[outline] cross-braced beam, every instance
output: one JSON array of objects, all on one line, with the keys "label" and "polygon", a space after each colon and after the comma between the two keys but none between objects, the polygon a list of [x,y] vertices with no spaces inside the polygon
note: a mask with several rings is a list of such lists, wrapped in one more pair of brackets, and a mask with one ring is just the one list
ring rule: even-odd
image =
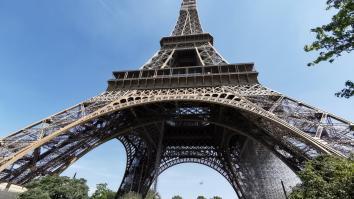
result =
[{"label": "cross-braced beam", "polygon": [[153,183],[162,172],[171,167],[183,163],[197,163],[205,165],[219,172],[231,184],[239,198],[282,198],[282,188],[279,182],[283,180],[286,184],[286,190],[298,182],[294,172],[302,169],[306,160],[325,154],[347,157],[354,152],[354,124],[341,118],[271,90],[259,84],[253,64],[229,64],[214,48],[212,35],[203,32],[198,16],[195,0],[183,0],[178,21],[170,37],[161,38],[161,49],[138,71],[114,72],[114,79],[110,80],[107,91],[86,101],[31,125],[0,140],[0,181],[22,185],[39,176],[61,173],[71,165],[95,148],[112,139],[119,139],[126,148],[127,157],[126,170],[117,197],[132,191],[145,195]]}]

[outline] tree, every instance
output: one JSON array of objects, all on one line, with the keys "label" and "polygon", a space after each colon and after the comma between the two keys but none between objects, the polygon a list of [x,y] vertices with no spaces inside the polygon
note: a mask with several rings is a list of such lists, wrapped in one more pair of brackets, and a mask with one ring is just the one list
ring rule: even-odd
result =
[{"label": "tree", "polygon": [[[305,52],[316,51],[320,51],[318,58],[312,62],[308,64],[310,67],[323,61],[328,61],[331,63],[338,57],[345,53],[349,53],[354,50],[354,0],[327,0],[327,10],[333,9],[337,9],[339,11],[332,17],[332,21],[328,24],[310,30],[316,34],[316,41],[309,45],[305,46]],[[335,94],[339,97],[351,98],[354,94],[354,83],[348,80],[346,84],[346,88]]]},{"label": "tree", "polygon": [[342,97],[349,98],[353,96],[354,96],[354,83],[351,81],[347,81],[345,84],[346,88],[342,89],[343,90],[337,93],[336,94],[337,97]]},{"label": "tree", "polygon": [[[327,60],[331,63],[335,60],[334,59],[340,56],[345,52],[349,53],[354,50],[354,0],[327,0],[327,10],[332,9],[337,9],[338,13],[332,17],[332,21],[328,24],[315,28],[310,31],[316,33],[316,37],[317,41],[305,46],[305,52],[316,51],[320,51],[319,57],[307,65],[311,66]],[[354,83],[348,80],[346,83],[346,88],[336,94],[337,97],[342,97],[349,98],[354,96]]]},{"label": "tree", "polygon": [[354,1],[350,0],[327,0],[327,10],[332,9],[337,9],[338,13],[333,16],[332,21],[328,24],[315,28],[310,31],[316,33],[316,41],[309,45],[305,45],[305,51],[320,51],[319,57],[311,63],[309,63],[310,66],[325,61],[333,62],[335,58],[341,56],[345,52],[349,53],[354,50]]},{"label": "tree", "polygon": [[106,186],[109,186],[105,183],[101,184],[99,184],[96,186],[96,190],[91,197],[91,199],[115,199],[116,192],[115,192],[111,190]]},{"label": "tree", "polygon": [[[139,194],[134,192],[130,192],[126,194],[121,197],[120,199],[140,199],[144,198]],[[160,199],[160,197],[159,193],[152,191],[154,190],[149,190],[145,198],[146,199]]]},{"label": "tree", "polygon": [[31,189],[21,194],[20,194],[18,198],[21,199],[51,199],[51,196],[50,198],[49,193],[42,190],[38,188],[33,188],[35,189]]},{"label": "tree", "polygon": [[159,193],[156,192],[152,190],[149,190],[145,198],[146,199],[160,199],[161,198],[159,194]]},{"label": "tree", "polygon": [[326,199],[334,199],[338,198],[343,199],[351,199],[354,194],[354,158],[347,159],[338,157],[326,156],[321,156],[316,159],[308,162],[307,162],[304,170],[299,173],[299,176],[303,183],[295,187],[289,197],[291,199],[315,199],[319,198]]},{"label": "tree", "polygon": [[21,199],[74,199],[72,198],[79,199],[88,199],[88,192],[89,188],[86,184],[86,180],[82,179],[72,179],[68,177],[62,177],[55,175],[49,176],[39,178],[32,181],[25,186],[28,190],[24,193],[20,194],[18,198]]},{"label": "tree", "polygon": [[211,199],[222,199],[222,198],[218,196],[215,196]]},{"label": "tree", "polygon": [[184,199],[182,197],[178,195],[179,196],[175,196],[171,198],[173,199]]},{"label": "tree", "polygon": [[121,197],[120,199],[142,199],[142,196],[139,194],[134,192],[130,192],[126,194]]},{"label": "tree", "polygon": [[197,199],[207,199],[203,196],[198,196]]}]

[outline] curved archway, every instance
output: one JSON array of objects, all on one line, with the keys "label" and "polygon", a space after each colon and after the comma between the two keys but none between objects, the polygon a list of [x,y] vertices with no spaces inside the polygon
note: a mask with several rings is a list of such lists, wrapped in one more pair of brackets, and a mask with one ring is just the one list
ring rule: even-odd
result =
[{"label": "curved archway", "polygon": [[[298,129],[288,124],[282,120],[262,109],[255,106],[245,98],[237,96],[230,92],[225,92],[224,90],[213,90],[213,94],[209,94],[207,90],[199,89],[197,94],[194,89],[190,89],[159,90],[143,91],[134,91],[134,94],[128,94],[128,96],[123,96],[102,108],[71,123],[60,129],[53,132],[49,135],[31,144],[18,152],[1,165],[0,170],[3,170],[19,159],[27,154],[32,150],[39,147],[66,132],[78,126],[118,111],[123,110],[137,106],[154,103],[173,101],[177,102],[180,101],[191,101],[217,104],[234,108],[248,113],[252,116],[261,121],[265,128],[271,124],[272,126],[276,126],[276,128],[270,129],[267,132],[274,133],[273,131],[277,131],[276,133],[282,136],[290,136],[296,139],[297,144],[300,143],[306,144],[313,147],[311,151],[308,150],[304,153],[314,153],[318,151],[326,153],[332,153],[341,155],[336,151],[320,142]],[[285,134],[280,131],[285,130]]]},{"label": "curved archway", "polygon": [[[203,95],[197,94],[188,94],[189,90],[184,90],[181,94],[177,93],[168,93],[164,96],[159,93],[150,97],[141,97],[143,93],[136,93],[137,97],[123,97],[88,115],[45,137],[24,150],[19,152],[16,157],[11,159],[10,163],[21,159],[21,155],[39,147],[54,143],[58,137],[83,136],[81,145],[73,145],[68,141],[69,144],[60,146],[53,144],[55,150],[50,149],[44,152],[49,156],[50,150],[54,151],[74,147],[69,149],[73,154],[69,155],[67,159],[61,161],[60,157],[47,161],[45,165],[41,162],[45,157],[35,163],[40,162],[39,167],[37,166],[34,171],[29,167],[30,161],[25,167],[27,170],[20,175],[14,176],[10,176],[10,179],[21,179],[17,181],[22,183],[31,178],[40,170],[60,173],[67,168],[74,162],[94,148],[110,139],[122,136],[126,133],[132,133],[132,127],[144,126],[148,123],[155,125],[158,117],[162,120],[166,120],[166,118],[161,118],[161,113],[169,114],[170,117],[187,112],[186,117],[190,122],[194,122],[215,124],[220,123],[222,127],[229,126],[230,129],[237,129],[239,124],[234,124],[235,118],[228,118],[224,119],[207,117],[209,109],[202,109],[206,107],[218,107],[236,113],[255,128],[260,129],[256,131],[243,133],[267,146],[284,161],[289,165],[295,168],[312,153],[329,152],[320,144],[299,130],[268,114],[264,114],[264,110],[252,108],[246,100],[229,93],[223,94],[215,94],[211,95],[207,93]],[[156,107],[153,117],[147,117],[137,116],[135,112],[141,109],[147,109],[153,113]],[[91,132],[85,137],[84,133],[73,131],[79,128],[84,128],[85,132]],[[91,139],[92,143],[89,147],[85,145],[85,138]],[[311,150],[299,147],[298,143],[306,144]],[[189,105],[186,107],[180,107],[185,104]],[[188,118],[189,114],[195,118]],[[198,119],[199,114],[204,116]],[[128,122],[129,118],[134,120]],[[87,125],[92,129],[88,130]],[[223,115],[219,113],[214,115]],[[92,142],[92,135],[94,139]]]},{"label": "curved archway", "polygon": [[126,166],[126,151],[123,145],[119,140],[113,139],[99,146],[92,150],[84,156],[74,163],[63,172],[59,175],[80,178],[84,178],[87,182],[88,187],[89,185],[89,196],[96,190],[96,185],[102,183],[107,183],[108,187],[112,190],[116,191],[120,184],[123,178],[124,173]]},{"label": "curved archway", "polygon": [[214,196],[219,196],[223,198],[238,198],[229,182],[218,172],[211,168],[207,166],[196,163],[183,163],[176,165],[165,171],[159,176],[158,183],[158,192],[161,194],[162,198],[171,198],[174,196],[179,195],[183,198],[196,198],[200,195],[210,198]]}]

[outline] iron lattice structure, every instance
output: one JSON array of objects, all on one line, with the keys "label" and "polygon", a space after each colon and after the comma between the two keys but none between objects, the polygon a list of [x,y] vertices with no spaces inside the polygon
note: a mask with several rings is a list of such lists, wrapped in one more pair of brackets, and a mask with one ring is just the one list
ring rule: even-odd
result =
[{"label": "iron lattice structure", "polygon": [[199,20],[195,0],[183,0],[179,18],[172,35],[161,39],[161,49],[138,71],[114,72],[114,79],[109,80],[108,90],[102,94],[49,117],[1,139],[0,158],[0,181],[22,185],[39,176],[54,174],[59,174],[93,149],[112,139],[118,139],[124,144],[127,154],[126,171],[117,196],[132,191],[146,194],[158,175],[172,166],[183,163],[198,163],[211,167],[224,176],[234,189],[239,198],[283,198],[280,180],[284,181],[287,189],[299,182],[294,172],[303,169],[304,161],[322,154],[347,156],[354,151],[354,129],[353,123],[269,89],[260,84],[257,79],[258,74],[252,63],[230,64],[213,48],[213,37],[202,30]]}]

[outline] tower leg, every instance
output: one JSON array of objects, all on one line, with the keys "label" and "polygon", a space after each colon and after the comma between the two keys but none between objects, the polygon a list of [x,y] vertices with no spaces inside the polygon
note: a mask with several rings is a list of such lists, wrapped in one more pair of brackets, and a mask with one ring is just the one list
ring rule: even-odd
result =
[{"label": "tower leg", "polygon": [[144,140],[139,137],[130,135],[119,138],[125,146],[127,151],[127,165],[125,173],[120,187],[116,196],[117,199],[118,199],[122,196],[127,193],[132,192],[138,193],[144,196],[148,193],[150,187],[153,181],[155,173],[155,156],[149,148]]},{"label": "tower leg", "polygon": [[281,181],[283,181],[285,186],[286,191],[289,192],[291,188],[297,185],[300,181],[294,172],[290,169],[280,160],[273,154],[267,149],[258,143],[254,141],[250,140],[245,147],[241,155],[240,168],[244,178],[243,188],[245,191],[245,195],[247,199],[256,199],[260,198],[267,199],[282,199],[286,198],[283,190]]},{"label": "tower leg", "polygon": [[[224,170],[227,174],[230,184],[233,188],[239,199],[246,199],[244,191],[242,186],[242,182],[239,167],[240,155],[240,151],[242,150],[241,146],[245,144],[245,139],[240,139],[236,138],[236,141],[232,139],[233,135],[232,132],[227,131],[228,135],[228,136],[223,135],[226,137],[226,144],[221,144],[221,148],[223,149],[221,160],[222,161],[224,166]],[[225,130],[224,133],[225,135]]]},{"label": "tower leg", "polygon": [[227,157],[222,159],[224,165],[224,169],[227,174],[228,175],[230,184],[233,188],[239,199],[246,199],[243,188],[241,185],[240,176],[236,165],[231,158],[230,154],[227,152],[222,156]]}]

